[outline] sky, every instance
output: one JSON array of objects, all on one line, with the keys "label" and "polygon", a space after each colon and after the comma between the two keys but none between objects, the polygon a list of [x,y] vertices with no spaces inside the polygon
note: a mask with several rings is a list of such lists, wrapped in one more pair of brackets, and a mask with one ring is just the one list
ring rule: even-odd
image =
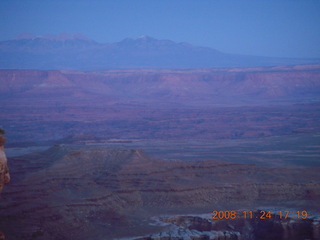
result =
[{"label": "sky", "polygon": [[28,33],[38,35],[68,33],[81,33],[89,38],[101,43],[107,43],[118,42],[125,38],[136,38],[142,35],[147,35],[159,39],[168,39],[178,42],[186,42],[194,45],[210,47],[228,53],[264,56],[300,58],[320,58],[320,0],[0,0],[0,40],[12,39],[21,34]]}]

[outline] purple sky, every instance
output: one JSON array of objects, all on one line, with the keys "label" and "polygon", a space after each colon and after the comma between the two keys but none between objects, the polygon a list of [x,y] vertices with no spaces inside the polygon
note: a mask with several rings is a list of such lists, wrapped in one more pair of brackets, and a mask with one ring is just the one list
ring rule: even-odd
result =
[{"label": "purple sky", "polygon": [[11,39],[22,33],[30,33],[38,35],[46,34],[73,33],[82,33],[92,39],[103,43],[120,41],[127,37],[135,38],[141,35],[147,35],[160,39],[168,39],[178,42],[187,42],[195,45],[212,47],[224,52],[266,56],[291,57],[315,57],[320,58],[320,0],[0,0],[0,40],[6,40]]}]

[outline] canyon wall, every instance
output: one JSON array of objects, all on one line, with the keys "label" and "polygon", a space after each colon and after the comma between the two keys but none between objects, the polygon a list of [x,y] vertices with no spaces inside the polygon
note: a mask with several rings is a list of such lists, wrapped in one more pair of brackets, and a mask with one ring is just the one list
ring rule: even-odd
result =
[{"label": "canyon wall", "polygon": [[76,135],[91,135],[101,139],[110,138],[185,139],[191,137],[206,139],[256,137],[319,131],[318,120],[319,116],[320,69],[318,65],[304,66],[252,68],[171,70],[118,70],[83,72],[62,71],[0,70],[1,98],[0,106],[1,110],[0,121],[7,130],[10,141],[15,142],[56,140]]}]

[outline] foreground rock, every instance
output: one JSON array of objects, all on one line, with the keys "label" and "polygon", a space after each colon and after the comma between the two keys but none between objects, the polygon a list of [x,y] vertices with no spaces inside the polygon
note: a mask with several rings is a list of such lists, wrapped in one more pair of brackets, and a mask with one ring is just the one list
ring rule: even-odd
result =
[{"label": "foreground rock", "polygon": [[[0,128],[0,193],[1,193],[3,189],[5,184],[9,183],[10,179],[10,177],[7,160],[4,149],[4,144],[6,140],[6,139],[4,136],[4,130]],[[1,231],[0,233],[0,240],[4,240],[5,238],[4,234]]]},{"label": "foreground rock", "polygon": [[4,136],[4,132],[1,128],[0,131],[0,193],[1,193],[3,189],[5,184],[9,183],[10,179],[10,177],[8,165],[6,155],[4,149],[4,143],[6,142],[6,138]]},{"label": "foreground rock", "polygon": [[177,239],[190,240],[305,240],[303,239],[315,240],[319,239],[320,233],[320,220],[315,218],[303,219],[295,219],[291,218],[281,219],[279,215],[273,213],[273,217],[269,219],[255,219],[260,217],[261,215],[258,209],[253,215],[253,219],[244,219],[214,220],[209,217],[199,216],[184,216],[162,217],[159,219],[164,223],[169,223],[168,230],[142,237],[132,238],[135,240],[173,240]]}]

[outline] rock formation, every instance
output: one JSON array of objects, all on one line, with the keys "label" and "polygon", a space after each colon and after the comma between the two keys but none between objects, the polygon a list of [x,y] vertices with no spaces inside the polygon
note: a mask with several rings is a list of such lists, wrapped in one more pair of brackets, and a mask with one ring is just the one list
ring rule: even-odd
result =
[{"label": "rock formation", "polygon": [[[10,177],[7,160],[4,149],[4,144],[6,140],[5,136],[4,138],[4,133],[5,133],[3,129],[0,129],[0,193],[1,193],[4,187],[4,185],[10,182]],[[5,238],[4,234],[1,231],[0,233],[0,240],[4,240]]]},{"label": "rock formation", "polygon": [[9,183],[10,179],[10,177],[7,160],[4,149],[4,144],[6,140],[6,139],[4,136],[4,132],[1,128],[0,130],[0,193],[1,193],[3,189],[5,184]]},{"label": "rock formation", "polygon": [[[135,240],[163,240],[172,239],[195,240],[305,240],[303,239],[315,240],[319,239],[319,219],[296,219],[290,218],[284,219],[280,219],[278,214],[273,214],[272,218],[268,219],[243,219],[245,218],[228,220],[214,220],[210,218],[210,215],[204,216],[181,216],[183,215],[177,216],[159,217],[159,221],[167,224],[166,226],[166,230],[146,236],[133,238]],[[258,209],[253,213],[253,217],[259,216],[260,214]]]}]

